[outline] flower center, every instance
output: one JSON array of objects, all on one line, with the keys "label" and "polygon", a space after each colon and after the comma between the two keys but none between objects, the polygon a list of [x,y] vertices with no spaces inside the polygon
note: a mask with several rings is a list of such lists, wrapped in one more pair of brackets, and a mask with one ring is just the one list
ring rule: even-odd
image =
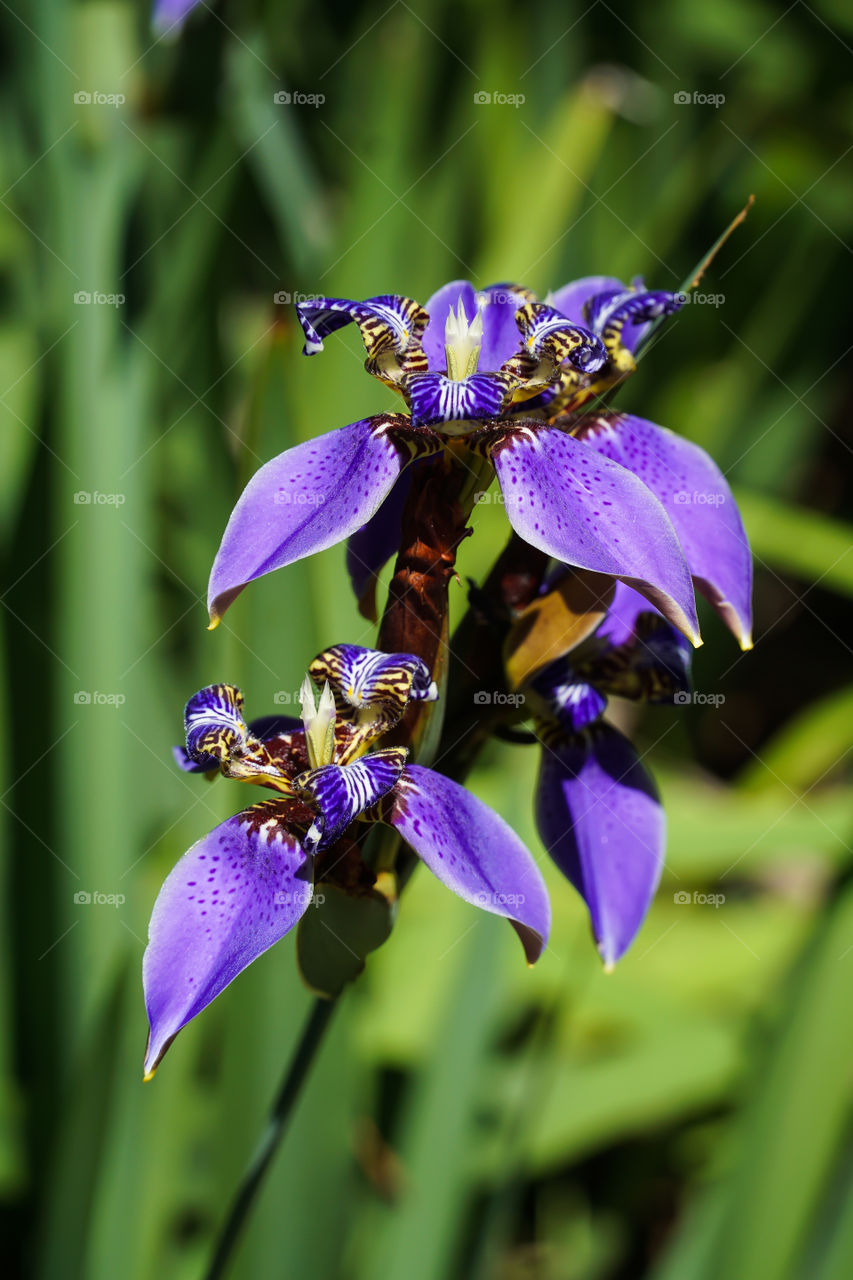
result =
[{"label": "flower center", "polygon": [[335,733],[336,713],[335,700],[329,682],[325,680],[318,704],[315,700],[314,691],[310,677],[306,675],[300,690],[300,699],[302,718],[306,736],[306,747],[311,768],[316,769],[333,763],[335,756]]},{"label": "flower center", "polygon": [[481,348],[483,331],[482,306],[478,306],[475,318],[469,323],[460,297],[455,316],[451,305],[445,327],[445,348],[448,378],[455,381],[464,379],[476,372]]}]

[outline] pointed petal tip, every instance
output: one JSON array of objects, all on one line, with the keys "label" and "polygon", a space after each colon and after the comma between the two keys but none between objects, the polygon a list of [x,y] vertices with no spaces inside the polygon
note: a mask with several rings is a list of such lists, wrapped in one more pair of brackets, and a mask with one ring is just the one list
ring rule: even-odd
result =
[{"label": "pointed petal tip", "polygon": [[176,1037],[177,1031],[169,1036],[164,1042],[160,1042],[159,1047],[153,1040],[153,1030],[150,1030],[143,1065],[143,1083],[150,1083],[154,1078],[166,1053]]},{"label": "pointed petal tip", "polygon": [[547,938],[542,935],[539,931],[516,920],[510,918],[510,922],[519,938],[523,947],[527,968],[532,969],[540,958],[546,947]]},{"label": "pointed petal tip", "polygon": [[603,965],[603,973],[607,976],[611,975],[615,971],[616,965],[614,960],[604,960]]},{"label": "pointed petal tip", "polygon": [[751,630],[745,631],[736,637],[740,647],[743,652],[751,651],[754,646],[754,640]]},{"label": "pointed petal tip", "polygon": [[213,612],[210,616],[210,621],[207,629],[209,633],[217,629],[221,621],[221,617]]}]

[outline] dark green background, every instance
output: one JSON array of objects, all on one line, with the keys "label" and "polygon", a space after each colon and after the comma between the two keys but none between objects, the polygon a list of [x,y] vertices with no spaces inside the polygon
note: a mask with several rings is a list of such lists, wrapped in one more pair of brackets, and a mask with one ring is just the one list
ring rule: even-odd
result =
[{"label": "dark green background", "polygon": [[[709,616],[695,684],[725,703],[621,715],[659,778],[671,819],[667,871],[657,903],[627,960],[603,977],[578,898],[549,872],[556,919],[551,951],[528,973],[512,932],[417,874],[391,939],[347,998],[240,1253],[234,1277],[610,1280],[833,1280],[853,1273],[851,769],[850,275],[853,18],[841,0],[623,6],[488,2],[410,4],[224,3],[197,9],[179,41],[155,43],[143,5],[32,2],[0,9],[5,42],[0,160],[0,513],[4,537],[3,929],[0,933],[0,1185],[12,1259],[43,1280],[195,1278],[308,1006],[287,941],[265,956],[177,1041],[154,1083],[140,1086],[145,1026],[138,973],[149,913],[161,879],[186,847],[244,801],[241,792],[179,775],[170,760],[186,696],[213,679],[240,683],[252,716],[273,710],[275,693],[293,693],[312,654],[336,640],[371,642],[348,591],[341,547],[256,584],[210,636],[202,600],[210,563],[235,494],[259,463],[290,444],[388,406],[390,395],[363,374],[357,333],[346,331],[305,362],[291,309],[274,303],[276,292],[428,295],[447,278],[519,279],[542,293],[577,275],[603,271],[674,289],[752,193],[757,203],[701,285],[722,302],[689,305],[668,327],[618,401],[708,447],[737,489],[756,554],[757,649],[746,656]],[[535,753],[496,744],[470,780],[539,852],[530,812]],[[506,536],[501,507],[483,504],[460,562],[464,575],[481,576]],[[78,92],[125,95],[122,106],[74,103]],[[325,96],[321,105],[273,103],[281,90]],[[74,303],[79,291],[124,295],[120,305]],[[74,902],[78,892],[125,895],[121,906]],[[477,93],[524,95],[521,106],[476,102]],[[75,701],[79,692],[122,696],[122,705]],[[718,908],[691,901],[694,892],[725,895]],[[122,501],[75,503],[96,491]]]}]

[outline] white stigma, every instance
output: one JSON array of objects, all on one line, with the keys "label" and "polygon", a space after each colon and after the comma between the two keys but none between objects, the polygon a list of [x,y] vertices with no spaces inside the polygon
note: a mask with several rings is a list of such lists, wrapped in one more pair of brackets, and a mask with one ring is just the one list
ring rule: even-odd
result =
[{"label": "white stigma", "polygon": [[448,377],[456,381],[461,380],[476,372],[481,348],[483,331],[482,305],[478,306],[477,313],[469,325],[460,297],[455,316],[451,305],[445,328],[445,347]]},{"label": "white stigma", "polygon": [[300,689],[301,714],[306,736],[306,746],[311,768],[317,768],[333,763],[335,754],[335,733],[336,711],[334,696],[327,681],[325,682],[319,698],[319,704],[316,703],[311,678],[306,674]]}]

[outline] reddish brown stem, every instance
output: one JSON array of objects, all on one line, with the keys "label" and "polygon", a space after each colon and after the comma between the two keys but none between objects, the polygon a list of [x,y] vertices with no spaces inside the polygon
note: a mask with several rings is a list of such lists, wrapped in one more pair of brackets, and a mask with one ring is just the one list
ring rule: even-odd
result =
[{"label": "reddish brown stem", "polygon": [[[444,456],[419,464],[402,518],[401,549],[397,558],[378,637],[378,648],[386,652],[413,653],[422,659],[434,674],[443,665],[446,640],[449,584],[454,574],[458,546],[470,531],[467,527],[468,512],[458,500],[467,477],[465,471]],[[402,722],[388,738],[388,745],[410,743],[422,708],[413,705]]]}]

